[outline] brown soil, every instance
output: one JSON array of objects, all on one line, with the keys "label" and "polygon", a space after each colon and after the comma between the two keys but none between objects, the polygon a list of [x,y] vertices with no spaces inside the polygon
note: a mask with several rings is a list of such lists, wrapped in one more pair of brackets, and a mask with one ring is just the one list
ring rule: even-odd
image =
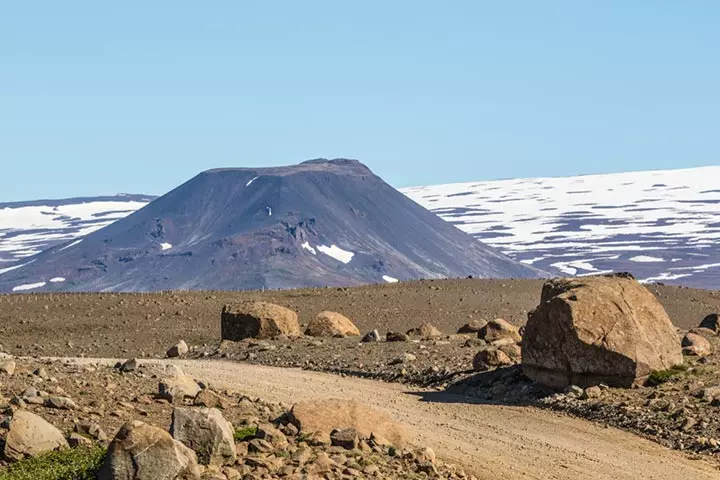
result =
[{"label": "brown soil", "polygon": [[[339,289],[314,289],[256,292],[176,292],[145,294],[44,294],[0,295],[0,337],[3,351],[18,355],[124,357],[162,356],[168,347],[181,338],[191,345],[216,344],[220,337],[220,312],[223,304],[252,299],[271,301],[296,310],[304,325],[321,310],[337,311],[351,318],[363,332],[371,329],[405,331],[427,320],[445,333],[452,333],[473,318],[504,318],[516,324],[524,323],[528,312],[539,302],[542,280],[490,280],[468,279],[463,280],[423,281]],[[705,315],[720,310],[720,292],[667,286],[651,285],[650,289],[662,301],[676,326],[686,329],[696,326]]]}]

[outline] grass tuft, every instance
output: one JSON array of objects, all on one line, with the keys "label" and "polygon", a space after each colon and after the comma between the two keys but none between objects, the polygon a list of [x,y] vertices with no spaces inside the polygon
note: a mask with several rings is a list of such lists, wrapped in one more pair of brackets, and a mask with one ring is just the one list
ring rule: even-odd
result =
[{"label": "grass tuft", "polygon": [[234,439],[237,443],[237,441],[244,441],[255,437],[258,429],[257,426],[253,426],[240,429],[235,429],[234,434]]},{"label": "grass tuft", "polygon": [[6,469],[0,472],[0,480],[94,480],[105,458],[106,448],[98,446],[91,447],[81,447],[46,453],[10,464]]},{"label": "grass tuft", "polygon": [[653,371],[649,376],[646,382],[648,386],[656,386],[666,382],[673,378],[678,376],[687,370],[687,366],[683,364],[671,367],[670,369],[658,371]]}]

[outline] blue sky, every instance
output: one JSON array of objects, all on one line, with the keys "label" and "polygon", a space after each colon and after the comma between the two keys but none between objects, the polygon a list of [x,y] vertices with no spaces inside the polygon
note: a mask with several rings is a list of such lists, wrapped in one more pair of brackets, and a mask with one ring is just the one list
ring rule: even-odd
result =
[{"label": "blue sky", "polygon": [[418,1],[151,1],[103,2],[79,1],[4,2],[0,9],[0,201],[126,192],[163,193],[202,170],[215,167],[281,165],[318,157],[359,158],[394,186],[400,186],[517,177],[674,168],[720,164],[720,28],[720,3],[663,1]]}]

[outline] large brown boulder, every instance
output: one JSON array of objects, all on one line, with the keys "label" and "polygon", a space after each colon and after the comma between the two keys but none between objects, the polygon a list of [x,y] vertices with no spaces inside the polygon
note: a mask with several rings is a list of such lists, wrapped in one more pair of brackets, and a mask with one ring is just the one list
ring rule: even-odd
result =
[{"label": "large brown boulder", "polygon": [[356,401],[333,398],[300,402],[293,406],[289,416],[291,422],[298,428],[301,433],[316,437],[325,437],[329,441],[332,430],[355,429],[361,437],[369,438],[372,434],[383,438],[396,446],[402,446],[405,441],[405,432],[403,427],[386,414],[379,412]]},{"label": "large brown boulder", "polygon": [[298,337],[302,335],[297,314],[290,309],[271,303],[255,301],[248,301],[235,305],[224,305],[221,316],[221,337],[225,340],[237,341],[247,338],[268,339],[282,335],[290,337]]},{"label": "large brown boulder", "polygon": [[328,311],[323,311],[310,321],[304,335],[316,337],[335,337],[360,336],[360,331],[351,320],[339,313]]},{"label": "large brown boulder", "polygon": [[25,410],[17,410],[13,415],[5,441],[4,454],[8,459],[19,460],[42,453],[69,447],[61,431],[42,418]]},{"label": "large brown boulder", "polygon": [[551,388],[562,388],[569,385],[589,386],[605,383],[609,385],[626,387],[643,382],[652,371],[664,370],[684,362],[675,329],[660,302],[628,273],[547,281],[543,286],[540,305],[530,315],[525,329],[522,350],[523,371],[530,378]]},{"label": "large brown boulder", "polygon": [[473,369],[476,371],[485,371],[502,366],[509,365],[513,363],[512,359],[502,350],[494,348],[488,348],[477,353],[473,360]]},{"label": "large brown boulder", "polygon": [[171,436],[193,450],[197,454],[198,462],[204,465],[233,465],[236,460],[236,453],[232,425],[226,420],[218,409],[212,408],[175,408],[172,415]]},{"label": "large brown boulder", "polygon": [[123,426],[110,444],[105,460],[97,476],[98,480],[200,480],[200,474],[195,453],[180,442],[173,439],[166,431],[139,421],[130,421]]}]

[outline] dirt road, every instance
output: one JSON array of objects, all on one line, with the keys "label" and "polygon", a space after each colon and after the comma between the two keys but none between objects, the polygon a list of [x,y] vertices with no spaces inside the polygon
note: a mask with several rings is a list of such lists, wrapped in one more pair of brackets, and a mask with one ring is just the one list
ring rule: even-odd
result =
[{"label": "dirt road", "polygon": [[[720,479],[720,470],[701,460],[691,460],[682,453],[670,450],[631,434],[533,408],[473,404],[465,397],[436,392],[418,390],[399,385],[292,369],[283,369],[217,361],[169,360],[148,360],[145,362],[178,364],[185,372],[218,388],[227,388],[255,397],[291,404],[299,400],[328,397],[352,398],[387,412],[409,427],[412,442],[432,447],[442,459],[462,466],[482,479],[588,479],[609,480],[632,479],[654,480],[665,479]],[[97,363],[98,359],[75,359],[81,363]],[[115,360],[102,360],[104,364]]]}]

